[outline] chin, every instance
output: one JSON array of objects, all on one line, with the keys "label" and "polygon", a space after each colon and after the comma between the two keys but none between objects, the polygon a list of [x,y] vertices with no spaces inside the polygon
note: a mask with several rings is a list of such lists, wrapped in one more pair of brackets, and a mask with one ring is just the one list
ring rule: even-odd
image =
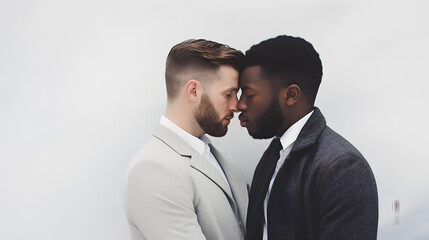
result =
[{"label": "chin", "polygon": [[260,132],[254,131],[256,132],[251,132],[248,130],[249,135],[253,138],[256,139],[269,139],[275,136],[275,134],[274,133]]},{"label": "chin", "polygon": [[260,140],[265,139],[269,139],[273,137],[274,136],[267,136],[255,135],[251,135],[253,139],[259,139]]},{"label": "chin", "polygon": [[213,137],[221,137],[225,136],[228,130],[228,129],[226,126],[222,131],[218,130],[220,131],[210,132],[205,132],[209,135]]}]

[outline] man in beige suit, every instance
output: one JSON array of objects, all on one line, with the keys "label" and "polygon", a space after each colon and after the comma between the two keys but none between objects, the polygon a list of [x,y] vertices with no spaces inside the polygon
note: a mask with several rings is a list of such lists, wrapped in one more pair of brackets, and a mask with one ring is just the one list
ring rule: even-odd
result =
[{"label": "man in beige suit", "polygon": [[211,144],[206,134],[217,137],[224,136],[227,131],[227,127],[237,108],[238,74],[243,56],[241,52],[222,44],[201,39],[199,40],[188,40],[178,44],[172,48],[167,58],[165,74],[168,100],[165,114],[156,128],[151,138],[137,154],[131,162],[127,172],[124,193],[125,210],[131,230],[132,239],[165,240],[175,239],[192,240],[237,240],[244,239],[246,212],[248,199],[246,183],[237,167]]}]

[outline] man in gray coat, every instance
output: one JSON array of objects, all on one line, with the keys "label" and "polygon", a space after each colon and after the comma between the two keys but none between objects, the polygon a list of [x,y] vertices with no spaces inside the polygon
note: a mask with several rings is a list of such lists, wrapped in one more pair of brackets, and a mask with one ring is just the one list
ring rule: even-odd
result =
[{"label": "man in gray coat", "polygon": [[218,137],[225,135],[230,121],[237,109],[238,75],[243,57],[241,52],[222,44],[201,39],[182,42],[172,48],[167,58],[165,74],[168,100],[165,114],[161,119],[152,136],[130,163],[126,176],[124,191],[124,200],[125,210],[131,230],[132,240],[168,240],[172,239],[185,240],[237,240],[244,239],[247,202],[247,187],[244,179],[234,163],[212,145],[206,134]]},{"label": "man in gray coat", "polygon": [[313,106],[322,76],[322,65],[318,54],[310,43],[301,38],[286,36],[279,36],[252,46],[246,53],[244,67],[240,77],[240,85],[242,92],[238,106],[241,113],[239,117],[242,126],[247,128],[250,135],[255,138],[274,138],[255,169],[249,197],[246,240],[372,240],[377,238],[378,210],[378,199],[375,179],[368,163],[355,147],[326,125],[326,121],[320,110]]}]

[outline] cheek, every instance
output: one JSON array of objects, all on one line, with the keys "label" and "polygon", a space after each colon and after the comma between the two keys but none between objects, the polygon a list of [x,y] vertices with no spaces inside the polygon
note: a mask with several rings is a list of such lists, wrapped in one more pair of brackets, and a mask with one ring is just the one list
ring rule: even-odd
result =
[{"label": "cheek", "polygon": [[229,101],[223,97],[221,97],[214,99],[212,102],[217,113],[222,113],[228,110]]},{"label": "cheek", "polygon": [[269,105],[269,101],[265,100],[267,99],[258,98],[254,98],[253,100],[249,102],[248,107],[248,111],[250,111],[255,117],[259,116],[264,113],[267,108]]},{"label": "cheek", "polygon": [[219,96],[217,100],[216,98],[216,103],[218,107],[219,105],[219,108],[223,108],[221,109],[227,108],[229,104],[231,101],[223,96],[220,96],[220,98]]},{"label": "cheek", "polygon": [[259,97],[254,97],[250,99],[247,100],[249,101],[246,101],[246,105],[248,109],[248,111],[257,112],[261,107],[261,102]]}]

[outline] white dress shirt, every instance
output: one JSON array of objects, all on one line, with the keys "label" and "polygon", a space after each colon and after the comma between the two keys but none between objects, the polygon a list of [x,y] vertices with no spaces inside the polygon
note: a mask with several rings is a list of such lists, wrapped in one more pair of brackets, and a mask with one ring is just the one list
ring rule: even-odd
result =
[{"label": "white dress shirt", "polygon": [[312,111],[306,115],[290,127],[280,138],[281,143],[283,148],[280,152],[280,156],[277,162],[275,170],[270,181],[269,188],[268,188],[264,202],[264,219],[263,240],[268,240],[267,221],[267,209],[268,201],[270,194],[272,186],[279,170],[283,164],[286,158],[289,154],[292,148],[294,143],[303,127],[310,117],[313,112]]},{"label": "white dress shirt", "polygon": [[210,139],[204,134],[200,139],[187,132],[178,126],[166,117],[163,115],[160,120],[160,124],[166,127],[171,130],[175,133],[191,146],[200,154],[206,159],[217,169],[224,179],[229,187],[229,183],[221,167],[216,159],[210,150],[209,143],[211,143]]}]

